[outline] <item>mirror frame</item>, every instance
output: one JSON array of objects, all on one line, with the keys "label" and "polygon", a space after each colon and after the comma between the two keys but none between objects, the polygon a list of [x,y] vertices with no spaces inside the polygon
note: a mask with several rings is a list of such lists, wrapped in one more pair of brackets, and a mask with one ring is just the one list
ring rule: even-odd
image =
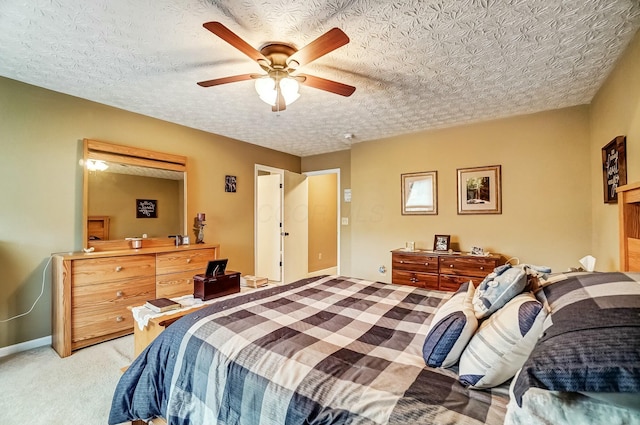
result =
[{"label": "mirror frame", "polygon": [[[88,139],[83,139],[83,213],[83,244],[84,248],[92,247],[97,251],[124,249],[129,248],[129,242],[124,239],[119,239],[103,241],[88,241],[88,182],[89,172],[86,166],[88,160],[99,160],[124,164],[175,171],[184,173],[183,226],[183,234],[187,234],[187,157],[179,155],[171,154]],[[143,242],[143,247],[166,245],[173,245],[175,241],[164,239],[160,240],[151,238]]]}]

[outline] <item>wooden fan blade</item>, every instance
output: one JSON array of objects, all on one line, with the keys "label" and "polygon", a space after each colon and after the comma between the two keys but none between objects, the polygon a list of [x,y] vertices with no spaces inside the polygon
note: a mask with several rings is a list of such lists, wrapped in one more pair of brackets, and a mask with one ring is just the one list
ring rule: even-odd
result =
[{"label": "wooden fan blade", "polygon": [[225,26],[219,22],[208,22],[203,24],[203,27],[207,29],[255,61],[263,60],[270,64],[270,60],[265,57],[262,53],[250,45],[230,30]]},{"label": "wooden fan blade", "polygon": [[301,81],[301,83],[309,86],[314,88],[330,92],[341,95],[347,97],[354,93],[356,89],[355,87],[334,81],[310,75],[306,74],[302,75],[301,73],[300,77],[304,77],[304,81]]},{"label": "wooden fan blade", "polygon": [[243,74],[204,81],[196,83],[203,87],[209,87],[224,84],[247,80],[259,77],[262,75],[252,74]]},{"label": "wooden fan blade", "polygon": [[348,43],[349,43],[349,38],[340,28],[333,28],[290,56],[287,60],[287,65],[292,68],[304,65]]}]

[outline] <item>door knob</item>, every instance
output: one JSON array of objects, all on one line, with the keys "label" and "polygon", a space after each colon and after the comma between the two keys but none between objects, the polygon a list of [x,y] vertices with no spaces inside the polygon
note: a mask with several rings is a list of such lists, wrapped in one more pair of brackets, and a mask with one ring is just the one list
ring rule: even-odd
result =
[{"label": "door knob", "polygon": [[287,232],[281,232],[281,236],[287,236],[290,234]]}]

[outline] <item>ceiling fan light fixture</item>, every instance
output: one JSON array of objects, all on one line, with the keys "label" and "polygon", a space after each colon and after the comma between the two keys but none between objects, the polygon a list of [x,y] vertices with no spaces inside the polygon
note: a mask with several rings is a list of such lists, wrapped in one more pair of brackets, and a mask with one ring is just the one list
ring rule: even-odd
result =
[{"label": "ceiling fan light fixture", "polygon": [[256,79],[255,84],[255,88],[261,100],[269,105],[274,106],[276,101],[277,93],[275,89],[275,80],[269,77],[262,78]]},{"label": "ceiling fan light fixture", "polygon": [[89,159],[90,160],[87,160],[86,166],[89,171],[104,171],[109,168],[108,164],[105,162],[106,161]]},{"label": "ceiling fan light fixture", "polygon": [[[255,79],[255,87],[256,91],[262,101],[272,106],[275,106],[277,97],[276,82],[274,78],[269,77]],[[296,101],[301,96],[298,92],[299,88],[298,82],[292,78],[287,77],[280,79],[279,86],[283,97],[287,106]]]},{"label": "ceiling fan light fixture", "polygon": [[282,94],[285,100],[285,104],[288,105],[296,101],[300,96],[299,91],[298,93],[299,87],[299,83],[295,79],[287,77],[280,80],[280,83],[279,83]]}]

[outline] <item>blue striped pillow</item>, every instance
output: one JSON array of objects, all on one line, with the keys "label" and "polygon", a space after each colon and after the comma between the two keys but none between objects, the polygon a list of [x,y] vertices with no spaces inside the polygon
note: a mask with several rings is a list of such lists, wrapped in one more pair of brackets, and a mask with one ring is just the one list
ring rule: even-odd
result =
[{"label": "blue striped pillow", "polygon": [[427,365],[433,367],[451,367],[457,363],[465,347],[478,327],[478,322],[475,316],[472,303],[475,286],[470,282],[466,282],[459,289],[436,313],[433,319],[427,336],[423,346],[423,356]]}]

